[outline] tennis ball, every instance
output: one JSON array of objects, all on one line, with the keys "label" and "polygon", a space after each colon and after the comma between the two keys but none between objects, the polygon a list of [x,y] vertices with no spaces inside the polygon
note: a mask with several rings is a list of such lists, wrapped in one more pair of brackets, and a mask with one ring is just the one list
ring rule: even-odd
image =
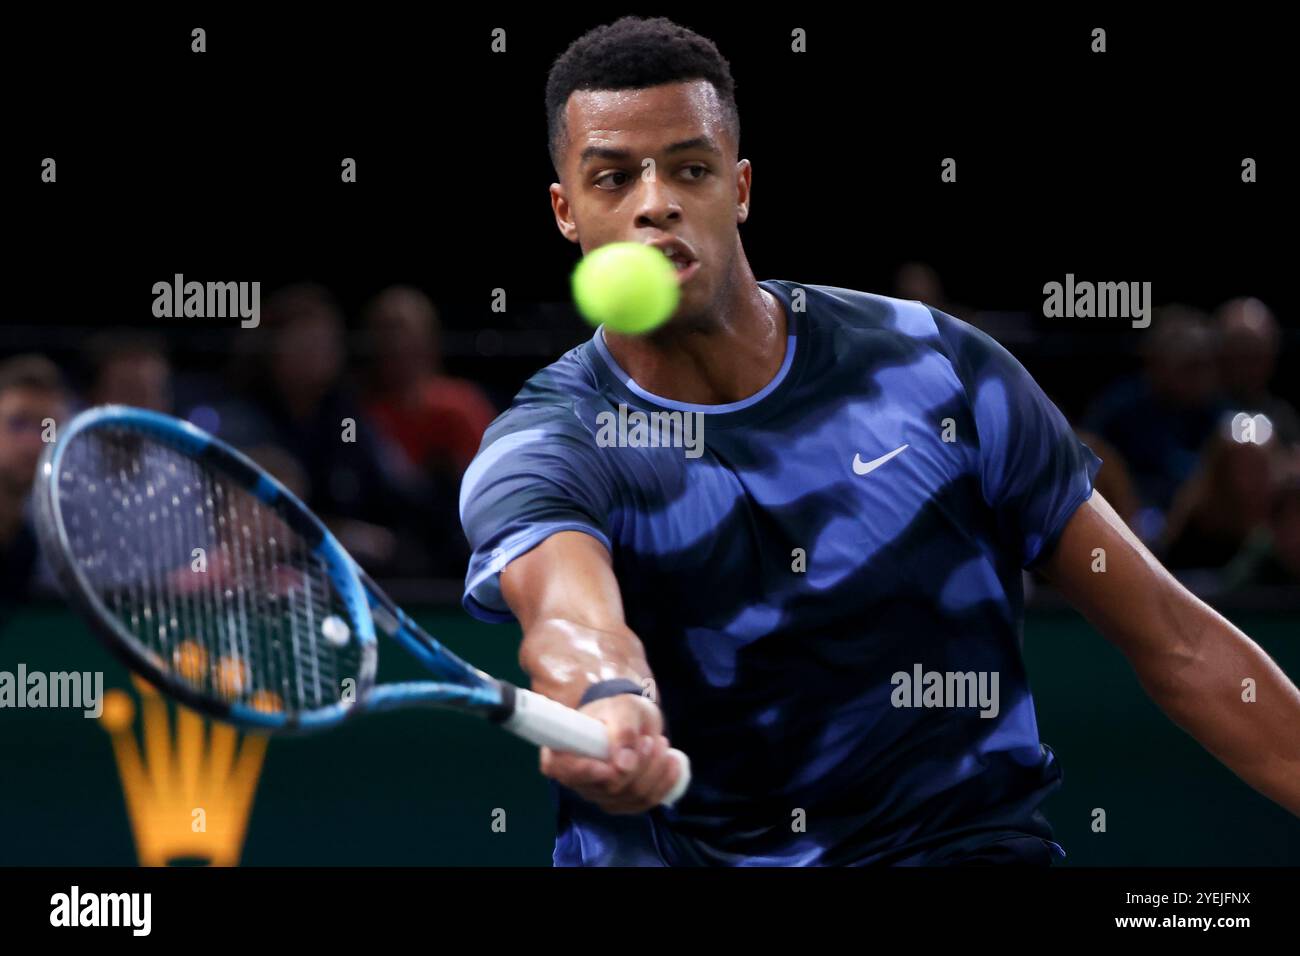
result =
[{"label": "tennis ball", "polygon": [[612,331],[623,334],[645,334],[671,318],[678,304],[680,293],[676,269],[670,259],[655,247],[635,242],[616,242],[599,247],[585,256],[575,269],[572,278],[573,297],[580,313],[593,325],[605,324]]}]

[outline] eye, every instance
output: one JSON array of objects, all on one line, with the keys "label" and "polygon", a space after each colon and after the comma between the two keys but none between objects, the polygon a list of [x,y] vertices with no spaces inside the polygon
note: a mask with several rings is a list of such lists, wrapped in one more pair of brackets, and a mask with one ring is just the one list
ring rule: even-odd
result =
[{"label": "eye", "polygon": [[687,178],[696,181],[702,179],[710,173],[708,167],[702,164],[693,164],[683,168],[685,172],[696,171],[697,175],[688,175]]},{"label": "eye", "polygon": [[[593,184],[598,188],[603,189],[613,189],[625,184],[629,175],[622,171],[615,170],[603,174],[595,179]],[[622,177],[621,181],[610,184],[609,181],[613,177]]]}]

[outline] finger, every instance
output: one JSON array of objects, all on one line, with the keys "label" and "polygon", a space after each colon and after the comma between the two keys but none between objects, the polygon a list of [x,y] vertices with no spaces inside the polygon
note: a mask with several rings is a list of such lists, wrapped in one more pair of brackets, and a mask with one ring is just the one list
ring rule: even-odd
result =
[{"label": "finger", "polygon": [[547,776],[569,787],[601,785],[616,781],[617,771],[604,761],[561,752],[550,751],[549,756],[543,756],[542,772]]},{"label": "finger", "polygon": [[664,801],[677,785],[684,771],[681,763],[672,750],[671,742],[664,738],[665,745],[664,758],[665,771],[659,781],[659,786],[651,796],[656,805],[662,805]]},{"label": "finger", "polygon": [[650,735],[638,738],[634,747],[624,748],[614,756],[613,763],[617,773],[608,788],[608,794],[612,797],[618,797],[628,793],[644,773],[654,749],[656,739]]},{"label": "finger", "polygon": [[652,737],[647,739],[640,769],[622,790],[621,796],[638,803],[644,802],[648,795],[656,777],[661,773],[662,769],[658,761],[666,748],[659,744],[659,737]]},{"label": "finger", "polygon": [[635,775],[642,763],[642,737],[634,729],[626,728],[617,733],[616,738],[611,740],[611,749],[609,761],[622,775]]},{"label": "finger", "polygon": [[669,744],[666,738],[658,736],[648,739],[649,753],[644,757],[641,772],[620,784],[611,784],[605,788],[601,799],[597,801],[603,810],[613,813],[636,813],[643,812],[657,805],[660,797],[668,792],[674,780],[676,761],[668,755]]},{"label": "finger", "polygon": [[677,761],[668,755],[669,745],[666,737],[661,735],[655,738],[655,744],[652,754],[648,760],[647,771],[636,783],[633,789],[640,801],[650,807],[657,805],[668,792],[675,781],[677,770]]}]

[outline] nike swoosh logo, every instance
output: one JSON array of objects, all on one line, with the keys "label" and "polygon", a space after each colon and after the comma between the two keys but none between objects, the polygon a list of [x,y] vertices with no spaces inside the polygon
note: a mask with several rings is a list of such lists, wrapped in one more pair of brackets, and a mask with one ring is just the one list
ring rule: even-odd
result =
[{"label": "nike swoosh logo", "polygon": [[852,463],[853,470],[856,475],[863,476],[876,469],[905,450],[910,445],[904,444],[894,450],[869,462],[863,462],[856,453]]}]

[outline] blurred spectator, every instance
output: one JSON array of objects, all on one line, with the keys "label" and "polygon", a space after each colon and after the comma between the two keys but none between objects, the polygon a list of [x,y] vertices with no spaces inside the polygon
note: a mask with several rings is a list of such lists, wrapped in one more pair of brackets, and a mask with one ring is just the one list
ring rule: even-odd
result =
[{"label": "blurred spectator", "polygon": [[1274,438],[1262,442],[1242,441],[1232,434],[1231,423],[1226,423],[1210,442],[1198,471],[1179,492],[1170,510],[1160,551],[1167,566],[1176,569],[1220,569],[1238,553],[1251,534],[1265,525],[1268,519],[1273,486],[1279,463],[1279,444]]},{"label": "blurred spectator", "polygon": [[[389,577],[457,577],[464,572],[465,546],[456,513],[459,478],[497,412],[480,384],[448,375],[442,366],[440,316],[427,295],[413,286],[395,285],[382,289],[361,311],[364,393],[351,390],[344,314],[325,287],[299,283],[264,299],[262,327],[231,336],[242,377],[232,382],[210,361],[216,336],[181,338],[175,380],[168,348],[180,331],[113,330],[67,346],[69,353],[81,352],[85,399],[92,404],[118,403],[182,414],[240,447],[309,503],[371,571]],[[1184,576],[1202,572],[1211,591],[1222,581],[1227,560],[1234,580],[1265,584],[1293,579],[1297,564],[1297,489],[1270,494],[1272,457],[1300,443],[1300,414],[1271,389],[1283,353],[1278,321],[1260,300],[1239,297],[1219,306],[1213,324],[1202,312],[1176,305],[1158,309],[1151,328],[1141,335],[1142,372],[1107,388],[1083,417],[1079,436],[1104,460],[1095,485],[1124,519]],[[31,422],[66,416],[71,401],[56,367],[37,355],[0,362],[0,598],[31,591],[33,575],[49,577],[38,558],[31,523],[30,488],[42,443]],[[1072,347],[1073,330],[1060,331],[1064,344],[1047,342],[1025,314],[984,312],[952,302],[933,266],[909,261],[896,272],[894,293],[962,317],[1003,341],[1021,341],[1030,350]],[[1254,417],[1260,437],[1248,442],[1216,427],[1241,412]],[[495,374],[507,380],[515,371],[498,364]]]},{"label": "blurred spectator", "polygon": [[1181,306],[1158,308],[1142,349],[1144,373],[1119,382],[1107,389],[1084,417],[1084,427],[1109,441],[1127,461],[1143,508],[1135,530],[1148,541],[1155,539],[1176,493],[1196,470],[1201,450],[1214,431],[1225,409],[1219,397],[1214,355],[1215,337],[1203,313]]},{"label": "blurred spectator", "polygon": [[1281,586],[1300,587],[1300,455],[1293,453],[1272,498],[1268,525],[1252,534],[1239,554],[1224,571],[1225,583],[1229,589],[1253,586]]},{"label": "blurred spectator", "polygon": [[163,341],[155,336],[130,330],[120,330],[97,336],[90,341],[84,351],[89,374],[87,397],[91,405],[122,404],[170,414],[172,409],[171,367]]},{"label": "blurred spectator", "polygon": [[42,355],[22,355],[0,362],[0,606],[15,603],[27,597],[42,584],[41,578],[48,575],[40,562],[31,509],[31,492],[40,456],[45,446],[47,422],[62,423],[69,413],[69,400],[59,369]]},{"label": "blurred spectator", "polygon": [[285,450],[273,445],[256,445],[243,448],[243,452],[254,462],[267,471],[299,499],[306,501],[310,498],[310,486],[301,464]]},{"label": "blurred spectator", "polygon": [[274,471],[307,490],[306,499],[361,562],[381,574],[455,576],[464,572],[465,546],[456,515],[456,488],[438,484],[408,466],[361,407],[344,380],[345,350],[343,315],[329,293],[319,285],[301,284],[282,289],[265,302],[258,336],[266,336],[244,389],[247,402],[222,404],[216,411],[222,436],[275,465]]},{"label": "blurred spectator", "polygon": [[497,413],[478,384],[442,374],[439,321],[434,306],[425,293],[408,286],[393,286],[379,293],[365,309],[363,317],[371,348],[368,410],[392,441],[399,445],[412,465],[422,468],[451,468],[458,479],[477,451],[484,432]]},{"label": "blurred spectator", "polygon": [[1290,404],[1270,393],[1270,387],[1276,368],[1280,342],[1280,333],[1277,322],[1269,309],[1256,298],[1238,298],[1223,304],[1216,315],[1220,337],[1220,367],[1226,398],[1234,410],[1265,414],[1271,422],[1275,433],[1286,446],[1300,443],[1300,418]]}]

